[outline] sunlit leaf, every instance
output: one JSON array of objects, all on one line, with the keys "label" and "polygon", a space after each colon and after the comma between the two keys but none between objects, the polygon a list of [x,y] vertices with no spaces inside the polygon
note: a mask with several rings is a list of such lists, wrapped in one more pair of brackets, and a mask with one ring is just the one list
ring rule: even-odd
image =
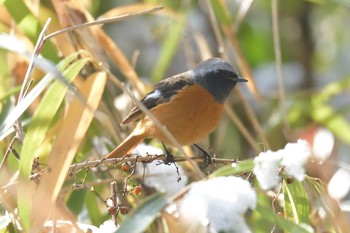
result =
[{"label": "sunlit leaf", "polygon": [[315,121],[323,125],[330,130],[340,139],[344,142],[348,144],[350,144],[350,126],[349,121],[344,117],[345,116],[334,109],[334,108],[327,104],[324,104],[320,102],[313,102],[313,108],[311,114]]},{"label": "sunlit leaf", "polygon": [[107,76],[104,71],[91,73],[79,86],[79,90],[82,96],[86,101],[86,104],[82,103],[79,99],[75,98],[70,102],[66,113],[55,138],[49,157],[47,164],[47,168],[50,172],[44,173],[41,177],[40,182],[36,191],[36,195],[33,195],[33,207],[36,211],[41,202],[45,202],[47,206],[44,208],[40,208],[41,215],[31,215],[31,229],[39,229],[44,223],[46,218],[49,214],[51,208],[55,208],[57,199],[69,170],[69,166],[72,162],[86,134],[94,115],[94,113],[99,104],[105,87]]},{"label": "sunlit leaf", "polygon": [[[46,59],[41,58],[35,62],[37,66],[44,69],[47,73],[40,81],[16,106],[7,116],[5,120],[1,122],[0,129],[0,140],[4,139],[7,136],[13,131],[12,126],[20,117],[26,110],[51,82],[57,75],[57,80],[58,80],[71,90],[75,95],[76,93],[77,98],[81,99],[80,93],[76,91],[73,87],[64,77],[61,73],[52,62]],[[66,58],[63,62],[58,65],[62,69],[67,65],[74,60],[79,53],[75,53],[70,56]]]},{"label": "sunlit leaf", "polygon": [[213,172],[210,176],[210,177],[225,176],[236,175],[252,171],[252,170],[254,167],[254,161],[252,160],[244,160],[246,161],[241,161],[234,163],[234,166],[230,165],[223,167]]},{"label": "sunlit leaf", "polygon": [[345,117],[343,113],[334,109],[329,102],[331,97],[341,94],[342,92],[350,89],[350,77],[346,77],[346,78],[339,81],[331,83],[326,86],[318,93],[313,96],[311,100],[312,106],[311,115],[315,121],[325,126],[329,129],[339,138],[346,143],[350,145],[350,123]]},{"label": "sunlit leaf", "polygon": [[324,185],[320,179],[309,177],[305,177],[305,181],[308,186],[309,190],[312,195],[311,200],[320,203],[319,209],[325,212],[325,216],[322,221],[322,226],[327,227],[330,232],[348,232],[350,227],[347,216],[343,212],[339,205],[340,204],[330,197],[329,196],[326,189],[326,185]]},{"label": "sunlit leaf", "polygon": [[284,212],[285,218],[292,220],[297,224],[301,224],[302,223],[306,224],[310,224],[310,222],[309,218],[311,213],[310,212],[310,207],[309,198],[303,185],[303,183],[296,180],[294,180],[291,184],[287,184],[285,180],[283,182],[283,191],[285,204],[284,207]]},{"label": "sunlit leaf", "polygon": [[[28,184],[29,179],[32,169],[32,162],[36,155],[36,151],[44,139],[52,119],[58,110],[66,94],[68,87],[64,85],[59,81],[52,84],[44,96],[38,107],[28,128],[22,149],[20,165],[20,176],[24,182],[19,188],[18,204],[21,218],[26,228],[29,227],[31,196],[29,193]],[[71,82],[79,73],[86,63],[88,59],[81,59],[70,66],[67,70],[63,71],[63,75],[67,76],[67,81]]]}]

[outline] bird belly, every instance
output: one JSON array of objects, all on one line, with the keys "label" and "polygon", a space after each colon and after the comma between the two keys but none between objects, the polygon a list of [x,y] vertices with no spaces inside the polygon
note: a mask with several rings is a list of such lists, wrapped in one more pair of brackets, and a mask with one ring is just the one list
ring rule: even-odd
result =
[{"label": "bird belly", "polygon": [[[205,89],[199,85],[195,84],[180,91],[171,98],[169,102],[161,104],[151,109],[152,114],[159,120],[161,124],[165,126],[181,145],[188,145],[199,142],[215,129],[221,117],[223,110],[223,105],[217,102],[213,96]],[[168,145],[172,145],[169,139],[165,136],[147,115],[143,120],[142,124],[146,129],[147,134],[146,137],[156,138]]]}]

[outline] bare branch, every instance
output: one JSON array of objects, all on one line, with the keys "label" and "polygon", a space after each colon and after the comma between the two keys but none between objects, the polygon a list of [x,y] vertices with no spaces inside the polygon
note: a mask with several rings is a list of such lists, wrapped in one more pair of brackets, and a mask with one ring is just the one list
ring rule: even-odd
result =
[{"label": "bare branch", "polygon": [[47,35],[44,39],[47,40],[60,34],[75,30],[80,28],[93,26],[96,25],[101,25],[106,23],[110,23],[123,20],[129,17],[144,14],[149,13],[163,9],[163,7],[162,6],[158,6],[153,8],[140,11],[133,13],[127,13],[119,16],[106,19],[97,20],[92,22],[89,22],[81,24],[71,26]]}]

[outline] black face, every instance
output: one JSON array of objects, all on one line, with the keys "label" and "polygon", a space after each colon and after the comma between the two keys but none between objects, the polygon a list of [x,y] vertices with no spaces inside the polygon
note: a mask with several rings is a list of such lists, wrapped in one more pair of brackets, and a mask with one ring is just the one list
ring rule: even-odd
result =
[{"label": "black face", "polygon": [[233,89],[237,82],[242,82],[246,81],[238,76],[237,72],[234,69],[229,63],[219,58],[211,58],[201,63],[193,69],[193,75],[194,81],[202,86],[208,90],[215,98],[218,102],[222,103],[226,100],[232,89]]}]

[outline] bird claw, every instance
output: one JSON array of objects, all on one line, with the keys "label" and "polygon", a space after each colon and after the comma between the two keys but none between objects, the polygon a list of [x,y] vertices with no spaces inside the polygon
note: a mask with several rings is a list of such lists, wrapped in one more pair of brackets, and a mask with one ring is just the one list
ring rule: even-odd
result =
[{"label": "bird claw", "polygon": [[210,155],[203,149],[196,144],[193,144],[196,148],[202,152],[203,156],[203,164],[202,168],[204,169],[206,168],[212,163],[212,159]]},{"label": "bird claw", "polygon": [[163,147],[165,151],[166,157],[164,161],[164,164],[169,165],[173,163],[175,163],[174,157],[169,151],[166,147],[164,143],[162,143]]}]

